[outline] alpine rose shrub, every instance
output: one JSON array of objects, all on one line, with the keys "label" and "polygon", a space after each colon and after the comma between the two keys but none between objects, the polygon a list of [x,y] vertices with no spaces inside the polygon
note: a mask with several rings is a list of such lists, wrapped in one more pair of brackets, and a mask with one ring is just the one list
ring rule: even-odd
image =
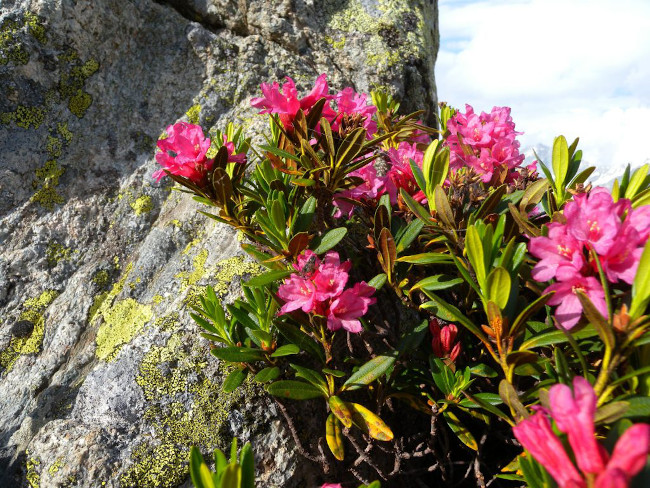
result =
[{"label": "alpine rose shrub", "polygon": [[[157,180],[168,174],[211,211],[203,214],[242,233],[242,249],[267,270],[242,280],[242,297],[226,304],[209,285],[191,314],[211,344],[210,353],[232,369],[223,384],[228,393],[252,378],[279,402],[299,452],[339,483],[325,483],[322,488],[339,488],[378,478],[392,486],[547,486],[551,476],[561,488],[627,488],[632,481],[647,485],[650,424],[629,424],[647,412],[650,315],[650,164],[624,174],[611,191],[588,184],[593,167],[581,170],[582,152],[560,135],[554,142],[551,162],[537,161],[525,168],[508,106],[477,114],[469,104],[462,113],[441,103],[437,128],[423,125],[424,110],[403,115],[389,92],[356,93],[351,86],[332,92],[323,73],[303,95],[292,80],[261,84],[261,95],[250,102],[262,114],[269,114],[270,133],[257,148],[233,123],[207,139],[201,127],[183,122],[167,127],[167,138],[159,141]],[[250,468],[250,447],[242,450]],[[296,407],[283,402],[313,402]],[[531,454],[524,456],[514,438]],[[572,388],[560,383],[573,378]]]}]

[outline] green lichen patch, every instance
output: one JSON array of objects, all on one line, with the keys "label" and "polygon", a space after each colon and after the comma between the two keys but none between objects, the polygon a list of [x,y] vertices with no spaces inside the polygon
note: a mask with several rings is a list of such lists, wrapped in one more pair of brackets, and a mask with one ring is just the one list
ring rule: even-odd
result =
[{"label": "green lichen patch", "polygon": [[144,195],[139,197],[134,201],[129,204],[137,216],[148,213],[153,209],[153,204],[152,199],[149,195]]},{"label": "green lichen patch", "polygon": [[0,65],[5,65],[11,62],[16,65],[25,65],[29,60],[29,53],[25,45],[25,32],[42,44],[47,42],[45,27],[39,18],[31,12],[27,12],[22,17],[17,20],[6,18],[0,25]]},{"label": "green lichen patch", "polygon": [[201,109],[201,105],[199,104],[195,104],[186,112],[186,116],[190,124],[198,124],[199,122]]},{"label": "green lichen patch", "polygon": [[39,204],[44,208],[49,210],[53,210],[55,204],[63,204],[64,198],[55,190],[59,183],[59,179],[66,170],[59,165],[56,160],[50,160],[45,163],[43,167],[39,168],[35,171],[35,178],[32,182],[32,186],[36,191],[31,200]]},{"label": "green lichen patch", "polygon": [[57,123],[57,132],[63,139],[65,145],[69,145],[71,142],[73,138],[73,134],[68,128],[68,124],[66,123]]},{"label": "green lichen patch", "polygon": [[68,107],[69,111],[79,118],[83,118],[85,113],[92,103],[92,99],[91,95],[84,91],[80,89],[70,98],[68,103]]},{"label": "green lichen patch", "polygon": [[232,393],[224,393],[219,385],[206,370],[207,362],[205,351],[194,349],[189,351],[185,349],[179,335],[172,335],[164,346],[153,346],[143,359],[136,381],[140,386],[149,405],[144,416],[153,425],[154,439],[150,442],[144,442],[136,447],[132,457],[133,463],[120,478],[121,486],[154,487],[174,487],[184,483],[188,474],[187,463],[190,446],[203,446],[212,449],[220,444],[223,437],[223,428],[235,403],[251,397],[255,391],[252,383],[245,383],[244,387]]},{"label": "green lichen patch", "polygon": [[46,150],[51,158],[57,158],[61,156],[63,147],[62,141],[58,138],[50,136],[48,136]]},{"label": "green lichen patch", "polygon": [[216,281],[213,285],[216,294],[221,297],[225,296],[228,292],[232,283],[236,277],[242,277],[260,274],[265,269],[260,265],[253,261],[246,259],[242,256],[237,256],[220,261],[216,264],[215,277]]},{"label": "green lichen patch", "polygon": [[98,270],[94,275],[91,280],[94,283],[101,289],[105,289],[109,282],[110,276],[107,270]]},{"label": "green lichen patch", "polygon": [[34,106],[27,106],[21,105],[13,112],[3,112],[0,116],[0,122],[7,125],[13,122],[19,127],[26,129],[35,128],[33,129],[38,129],[45,119],[47,112],[44,107]]},{"label": "green lichen patch", "polygon": [[153,318],[152,306],[141,304],[131,298],[116,300],[117,296],[121,293],[132,270],[132,264],[129,264],[120,280],[114,285],[112,289],[97,296],[89,312],[89,322],[99,318],[101,322],[97,333],[95,354],[98,359],[108,361],[113,361],[123,346],[131,341],[144,326]]},{"label": "green lichen patch", "polygon": [[65,465],[62,460],[64,458],[58,458],[48,469],[48,473],[52,476],[56,473],[63,467],[65,466]]},{"label": "green lichen patch", "polygon": [[40,488],[40,476],[39,472],[41,463],[39,459],[29,457],[26,462],[26,475],[25,477],[28,484],[31,488]]},{"label": "green lichen patch", "polygon": [[177,274],[176,277],[181,279],[181,291],[187,290],[190,286],[194,285],[203,277],[208,273],[205,264],[208,257],[208,251],[204,248],[193,259],[193,271],[184,271]]},{"label": "green lichen patch", "polygon": [[52,240],[48,244],[46,251],[46,257],[48,265],[51,268],[55,267],[59,262],[64,261],[70,261],[72,257],[73,250],[64,246],[56,241]]},{"label": "green lichen patch", "polygon": [[34,327],[30,335],[23,337],[12,337],[9,344],[4,350],[0,351],[0,366],[7,371],[11,370],[15,362],[19,356],[29,354],[37,354],[40,352],[45,332],[45,322],[43,313],[59,294],[59,293],[53,290],[46,290],[40,296],[26,300],[23,305],[23,311],[17,321],[28,321],[32,323]]}]

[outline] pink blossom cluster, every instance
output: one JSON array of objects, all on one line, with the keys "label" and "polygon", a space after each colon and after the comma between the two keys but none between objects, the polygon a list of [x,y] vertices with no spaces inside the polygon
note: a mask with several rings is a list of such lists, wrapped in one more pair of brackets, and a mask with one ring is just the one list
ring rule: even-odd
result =
[{"label": "pink blossom cluster", "polygon": [[[596,394],[587,380],[581,377],[575,377],[573,381],[573,393],[567,385],[559,384],[552,386],[549,392],[550,404],[550,413],[540,407],[535,414],[521,422],[513,428],[515,436],[526,450],[540,463],[545,467],[561,488],[628,488],[631,479],[645,466],[650,448],[650,424],[637,424],[627,429],[619,439],[610,457],[603,446],[599,444],[595,436],[594,420],[597,404]],[[566,434],[577,465],[577,470],[559,438],[554,433],[547,415],[549,413],[554,420],[558,430]]]},{"label": "pink blossom cluster", "polygon": [[435,318],[429,322],[429,329],[432,335],[432,347],[434,355],[439,358],[449,358],[452,362],[456,360],[461,351],[461,343],[456,341],[458,330],[456,324],[441,325],[441,322]]},{"label": "pink blossom cluster", "polygon": [[633,283],[642,251],[650,233],[650,205],[632,209],[629,199],[621,199],[615,202],[606,188],[596,188],[588,194],[580,194],[565,205],[564,212],[565,223],[553,222],[548,227],[548,236],[535,237],[530,240],[529,252],[540,260],[532,270],[533,279],[541,282],[556,279],[555,283],[546,288],[545,293],[555,291],[554,295],[549,301],[549,305],[558,305],[555,317],[562,326],[569,329],[577,324],[582,314],[582,306],[576,293],[579,289],[586,294],[604,317],[608,313],[603,289],[599,280],[597,263],[589,256],[589,250],[593,249],[597,255],[609,282],[614,283],[621,281],[629,284]]},{"label": "pink blossom cluster", "polygon": [[[326,74],[321,74],[316,80],[314,86],[308,95],[299,98],[295,83],[290,77],[286,77],[286,81],[281,87],[277,82],[260,84],[263,96],[251,99],[251,106],[261,109],[260,114],[277,113],[284,127],[288,130],[292,130],[294,118],[301,108],[306,115],[321,98],[328,100],[323,109],[322,116],[330,122],[334,131],[338,130],[342,119],[344,115],[359,115],[365,118],[362,125],[368,130],[368,137],[372,136],[377,130],[376,122],[372,120],[377,108],[367,103],[367,94],[357,94],[350,86],[334,95],[330,95]],[[336,102],[336,110],[329,104],[332,100]]]},{"label": "pink blossom cluster", "polygon": [[338,209],[335,216],[340,217],[343,213],[350,217],[354,208],[353,203],[347,200],[363,201],[370,202],[375,201],[384,194],[389,193],[391,204],[396,205],[399,193],[402,188],[418,202],[426,202],[426,197],[417,184],[409,160],[413,160],[421,169],[423,158],[423,152],[417,149],[417,143],[400,142],[396,148],[390,148],[387,154],[390,165],[390,169],[383,176],[379,176],[375,166],[372,162],[360,169],[350,173],[350,176],[356,176],[364,181],[354,188],[337,193],[334,202]]},{"label": "pink blossom cluster", "polygon": [[[200,126],[183,122],[179,122],[166,128],[167,137],[158,141],[157,145],[159,149],[155,156],[157,161],[161,166],[172,174],[182,176],[198,184],[203,183],[207,174],[213,167],[214,159],[207,159],[207,153],[211,145],[211,140],[205,137],[203,130]],[[245,159],[245,153],[235,154],[235,147],[233,142],[227,140],[227,136],[223,135],[223,145],[227,148],[229,156],[227,161],[232,162],[243,163]],[[167,175],[164,170],[160,169],[151,176],[158,181]]]},{"label": "pink blossom cluster", "polygon": [[342,263],[337,252],[331,251],[326,254],[323,260],[319,259],[313,251],[306,250],[298,259],[294,267],[299,272],[293,274],[279,287],[278,295],[285,303],[280,310],[280,315],[300,309],[304,312],[326,317],[328,329],[334,331],[342,328],[350,332],[358,333],[363,329],[359,320],[367,311],[369,306],[377,300],[371,296],[376,290],[364,282],[357,283],[351,288],[345,288],[349,276],[348,272],[351,266],[350,260]]},{"label": "pink blossom cluster", "polygon": [[450,133],[445,142],[450,147],[450,170],[456,171],[463,167],[470,167],[480,175],[484,183],[489,183],[498,176],[502,168],[506,168],[508,172],[507,181],[515,180],[518,176],[517,170],[524,161],[525,156],[519,153],[520,142],[515,139],[520,133],[515,131],[515,125],[510,115],[510,107],[494,107],[490,113],[476,114],[470,105],[466,103],[466,113],[459,112],[447,122],[447,128]]}]

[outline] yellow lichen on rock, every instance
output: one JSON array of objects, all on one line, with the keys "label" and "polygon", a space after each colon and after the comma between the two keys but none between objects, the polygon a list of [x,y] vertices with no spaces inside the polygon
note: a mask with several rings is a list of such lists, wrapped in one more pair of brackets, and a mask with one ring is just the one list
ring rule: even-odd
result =
[{"label": "yellow lichen on rock", "polygon": [[107,361],[112,361],[124,345],[131,341],[144,326],[148,322],[153,318],[153,312],[151,306],[142,304],[131,298],[116,300],[117,295],[121,292],[132,269],[132,264],[129,264],[122,277],[113,287],[110,292],[102,294],[95,298],[96,302],[91,308],[96,308],[89,313],[89,322],[99,317],[102,321],[99,327],[96,338],[96,347],[95,354],[97,358]]},{"label": "yellow lichen on rock", "polygon": [[64,174],[65,169],[59,165],[56,160],[48,160],[43,167],[36,169],[35,174],[35,178],[32,182],[32,187],[38,191],[32,196],[31,200],[39,204],[43,207],[49,210],[53,209],[55,204],[63,204],[64,198],[55,190],[59,183],[59,178]]},{"label": "yellow lichen on rock", "polygon": [[23,311],[17,321],[25,321],[33,323],[33,329],[31,333],[25,337],[12,337],[9,344],[4,350],[0,351],[0,366],[6,370],[10,370],[20,355],[32,354],[36,354],[40,352],[45,332],[45,322],[43,313],[59,294],[56,290],[46,290],[38,297],[26,300],[23,305]]},{"label": "yellow lichen on rock", "polygon": [[131,208],[132,208],[137,216],[150,212],[153,208],[152,198],[148,195],[144,195],[139,197],[134,201],[130,203]]}]

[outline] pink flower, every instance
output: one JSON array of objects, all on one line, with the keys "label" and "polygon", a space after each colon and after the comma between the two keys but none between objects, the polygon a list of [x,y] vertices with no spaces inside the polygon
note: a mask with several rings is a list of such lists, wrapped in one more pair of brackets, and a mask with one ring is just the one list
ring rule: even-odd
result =
[{"label": "pink flower", "polygon": [[339,208],[335,216],[337,218],[344,214],[351,218],[354,208],[354,204],[343,199],[362,201],[372,201],[377,199],[386,192],[385,186],[387,177],[378,177],[376,168],[372,162],[363,167],[349,174],[351,176],[361,178],[364,182],[353,188],[339,192],[334,197],[334,204]]},{"label": "pink flower", "polygon": [[321,488],[342,488],[342,485],[338,483],[336,484],[328,483],[324,483]]},{"label": "pink flower", "polygon": [[588,194],[580,194],[575,196],[574,200],[567,203],[564,209],[564,216],[566,217],[568,233],[578,240],[593,247],[598,254],[606,254],[610,249],[620,229],[622,222],[616,211],[616,207],[609,191],[604,188],[596,188]]},{"label": "pink flower", "polygon": [[[172,174],[182,176],[198,184],[203,181],[208,171],[212,169],[213,159],[207,159],[206,155],[211,143],[210,138],[205,138],[202,127],[184,122],[179,122],[166,128],[167,137],[156,142],[160,151],[156,154],[156,159],[159,164]],[[153,173],[153,178],[158,181],[166,175],[165,171],[161,169]]]},{"label": "pink flower", "polygon": [[315,298],[320,302],[333,298],[341,294],[348,280],[348,272],[351,266],[349,260],[341,265],[338,253],[330,251],[326,254],[325,258],[319,266],[313,280],[316,289]]},{"label": "pink flower", "polygon": [[513,181],[519,177],[518,169],[524,161],[525,155],[519,153],[520,144],[515,137],[521,133],[515,131],[515,125],[510,115],[510,107],[493,107],[491,113],[476,114],[470,105],[466,105],[466,113],[459,112],[447,122],[449,134],[445,142],[450,147],[450,169],[455,172],[463,167],[469,167],[482,177],[484,183],[499,183],[494,179],[495,171],[499,168],[498,175],[504,167],[508,173],[506,181]]},{"label": "pink flower", "polygon": [[223,134],[223,146],[225,146],[228,152],[228,162],[244,163],[246,158],[246,153],[241,153],[235,154],[235,147],[234,142],[228,140],[227,135]]},{"label": "pink flower", "polygon": [[392,166],[387,175],[389,179],[386,183],[387,192],[389,193],[392,204],[396,204],[399,191],[402,188],[413,197],[416,201],[421,202],[426,201],[426,197],[417,184],[409,160],[413,160],[417,166],[421,168],[423,159],[423,153],[417,149],[416,144],[410,144],[407,142],[401,142],[397,148],[389,148],[388,155]]},{"label": "pink flower", "polygon": [[559,384],[552,386],[549,392],[551,407],[551,413],[559,430],[567,434],[569,442],[575,455],[578,466],[583,473],[600,473],[604,468],[604,461],[601,455],[599,446],[595,437],[594,419],[597,403],[597,398],[593,389],[587,380],[577,375],[573,380],[573,393],[567,385]]},{"label": "pink flower", "polygon": [[525,449],[540,463],[545,467],[561,488],[585,488],[586,484],[566,453],[561,442],[554,433],[547,417],[540,411],[522,421],[513,428],[514,435]]},{"label": "pink flower", "polygon": [[377,110],[375,106],[367,103],[367,94],[357,94],[352,87],[346,87],[334,97],[337,103],[338,113],[332,123],[332,130],[338,131],[343,114],[348,115],[358,114],[365,118],[363,125],[367,131],[367,136],[370,140],[377,130],[377,124],[372,118]]},{"label": "pink flower", "polygon": [[604,472],[599,475],[596,481],[596,488],[615,487],[627,487],[630,479],[641,471],[646,464],[650,447],[650,425],[646,424],[636,424],[627,429],[618,440],[614,448],[614,450]]},{"label": "pink flower", "polygon": [[[290,77],[286,77],[286,80],[281,89],[277,81],[272,84],[264,83],[261,84],[261,89],[264,96],[250,99],[253,107],[262,109],[260,114],[271,113],[278,113],[281,121],[285,128],[291,129],[293,125],[293,120],[299,109],[302,109],[306,115],[316,102],[322,98],[331,99],[332,97],[329,93],[326,74],[321,74],[316,80],[313,88],[310,93],[301,99],[298,96],[294,81]],[[322,116],[331,119],[336,115],[327,103],[323,110]]]},{"label": "pink flower", "polygon": [[279,287],[278,292],[278,296],[286,302],[281,308],[279,313],[284,314],[301,308],[304,312],[308,313],[314,311],[317,305],[316,296],[316,288],[314,284],[311,280],[303,278],[297,275],[291,275],[284,284]]},{"label": "pink flower", "polygon": [[585,263],[583,255],[583,244],[567,233],[567,226],[559,223],[551,223],[548,227],[548,237],[542,236],[530,238],[529,250],[532,255],[541,259],[535,266],[532,271],[532,275],[535,280],[542,282],[548,281],[556,276],[558,267],[563,266],[571,266],[578,274]]},{"label": "pink flower", "polygon": [[586,294],[598,310],[605,317],[609,316],[603,290],[599,281],[592,276],[585,277],[576,270],[569,266],[558,268],[558,282],[546,288],[543,293],[555,291],[554,295],[548,302],[549,305],[559,305],[555,313],[555,317],[564,328],[570,329],[576,325],[582,316],[582,305],[576,293],[579,290]]},{"label": "pink flower", "polygon": [[434,355],[439,358],[449,358],[451,361],[455,361],[461,350],[461,345],[459,341],[454,344],[458,331],[456,324],[451,324],[441,327],[439,319],[434,318],[430,321],[429,328],[432,335],[432,347]]},{"label": "pink flower", "polygon": [[358,318],[364,315],[367,311],[369,306],[376,302],[376,298],[370,298],[376,289],[363,282],[355,284],[353,288],[347,289],[331,302],[327,317],[327,323],[328,329],[334,331],[342,328],[350,332],[356,333],[361,332],[362,328],[361,324]]}]

